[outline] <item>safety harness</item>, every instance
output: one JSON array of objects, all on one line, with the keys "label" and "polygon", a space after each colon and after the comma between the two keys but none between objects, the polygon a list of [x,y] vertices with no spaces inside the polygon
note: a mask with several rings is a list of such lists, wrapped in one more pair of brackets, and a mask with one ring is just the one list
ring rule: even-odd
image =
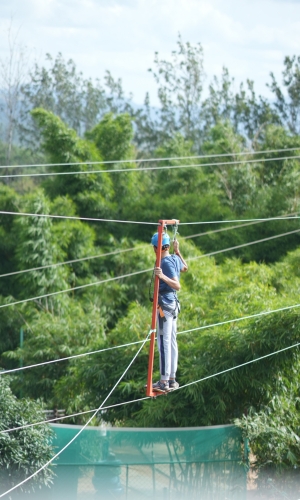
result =
[{"label": "safety harness", "polygon": [[158,315],[159,323],[159,328],[162,329],[163,327],[163,322],[166,322],[167,320],[165,316],[164,311],[170,312],[173,316],[173,319],[177,319],[176,318],[180,311],[180,303],[178,299],[176,294],[174,292],[174,298],[176,303],[175,308],[168,305],[163,302],[163,295],[165,294],[159,294],[158,297],[158,305],[159,317]]}]

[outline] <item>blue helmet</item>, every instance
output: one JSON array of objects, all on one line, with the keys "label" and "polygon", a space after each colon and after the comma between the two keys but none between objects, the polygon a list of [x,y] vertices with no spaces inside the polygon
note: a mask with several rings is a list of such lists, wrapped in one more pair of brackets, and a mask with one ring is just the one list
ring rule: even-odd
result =
[{"label": "blue helmet", "polygon": [[[162,246],[168,245],[169,247],[170,245],[170,238],[167,233],[162,233]],[[151,243],[152,245],[157,247],[158,245],[158,233],[156,233],[152,236],[151,241]]]}]

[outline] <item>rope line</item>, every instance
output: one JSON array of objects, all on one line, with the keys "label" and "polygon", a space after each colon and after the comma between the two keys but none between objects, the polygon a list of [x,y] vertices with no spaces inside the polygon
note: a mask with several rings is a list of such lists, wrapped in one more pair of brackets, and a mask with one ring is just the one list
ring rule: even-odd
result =
[{"label": "rope line", "polygon": [[60,456],[62,452],[66,450],[77,438],[89,424],[92,420],[102,408],[103,406],[109,398],[130,368],[145,344],[149,337],[151,331],[149,331],[142,345],[138,350],[125,370],[121,376],[115,384],[101,404],[95,411],[86,423],[66,445],[49,460],[42,466],[36,471],[24,480],[14,486],[5,492],[0,495],[0,499],[13,491],[17,488],[21,486],[34,477],[51,464],[56,458]]},{"label": "rope line", "polygon": [[[31,427],[48,423],[54,422],[68,418],[72,418],[78,416],[91,413],[96,411],[96,409],[91,409],[93,410],[88,410],[81,412],[76,413],[65,416],[58,416],[58,417],[37,422],[23,425],[18,427],[7,429],[0,431],[0,434],[4,434],[18,430],[20,430]],[[142,401],[150,398],[148,397],[145,397],[134,400],[132,400],[128,402],[123,402],[108,406],[102,407],[101,410],[102,411],[116,407],[125,405],[129,403],[133,403]]]},{"label": "rope line", "polygon": [[[108,256],[120,254],[125,252],[134,251],[138,249],[138,247],[130,247],[132,248],[117,250],[110,252],[82,258],[51,264],[23,270],[7,273],[0,275],[0,278],[29,272],[66,265],[94,259]],[[217,229],[182,237],[181,239],[184,240],[200,237],[221,232],[248,226],[261,223],[266,221],[255,221],[228,227],[224,227]],[[295,215],[295,213],[290,214],[285,215]],[[288,234],[287,232],[283,235]]]},{"label": "rope line", "polygon": [[[224,227],[214,230],[212,230],[187,236],[182,237],[182,239],[188,239],[205,236],[206,235],[213,234],[225,231],[234,229],[238,229],[242,227],[245,227],[257,224],[259,224],[266,221],[255,221],[251,222],[248,222],[243,224],[239,224],[232,226],[228,227]],[[294,213],[284,215],[283,217],[287,216],[296,215],[295,211]]]},{"label": "rope line", "polygon": [[178,160],[191,159],[206,158],[223,157],[234,156],[247,155],[253,155],[273,153],[292,151],[299,150],[300,146],[299,147],[278,149],[271,150],[255,151],[249,151],[233,153],[226,153],[216,154],[173,157],[142,159],[119,160],[99,161],[71,162],[67,163],[50,163],[38,164],[16,165],[10,165],[0,166],[0,169],[15,168],[28,168],[39,167],[62,166],[68,166],[79,165],[83,163],[91,165],[106,164],[112,164],[129,163],[136,162],[143,163],[147,162],[166,161]]},{"label": "rope line", "polygon": [[240,318],[236,318],[232,320],[225,320],[221,322],[208,325],[205,325],[200,327],[196,327],[192,329],[182,331],[177,334],[184,334],[196,331],[198,331],[228,324],[256,318],[261,317],[259,316],[264,316],[279,312],[285,311],[293,309],[300,307],[300,304],[296,304],[291,306],[287,306],[273,310],[269,311],[265,311],[246,316]]},{"label": "rope line", "polygon": [[[144,225],[153,225],[157,226],[160,224],[157,222],[130,221],[123,220],[111,219],[92,218],[86,217],[66,216],[49,214],[38,214],[23,212],[1,211],[0,209],[0,214],[7,215],[38,217],[65,219],[87,221],[103,222],[116,223],[137,224]],[[236,219],[213,221],[204,221],[190,222],[180,223],[179,225],[183,226],[194,225],[200,225],[215,224],[247,222],[261,222],[279,220],[298,220],[300,216],[296,215],[290,216],[280,216],[265,218],[241,219]]]},{"label": "rope line", "polygon": [[57,295],[62,293],[66,293],[77,290],[112,281],[119,279],[121,279],[140,274],[147,272],[152,271],[152,267],[150,269],[138,271],[131,273],[126,274],[121,276],[109,278],[104,280],[97,281],[95,282],[77,286],[72,288],[67,289],[49,293],[32,298],[25,299],[0,305],[0,308],[3,308],[20,304],[32,301],[36,301],[44,298]]},{"label": "rope line", "polygon": [[49,214],[44,214],[20,212],[4,211],[0,211],[0,214],[7,215],[27,216],[52,218],[63,219],[77,220],[88,221],[121,223],[133,224],[158,225],[158,223],[156,222],[128,221],[123,220],[105,219],[97,218],[70,216],[55,215]]},{"label": "rope line", "polygon": [[[26,366],[14,368],[15,369],[4,370],[0,372],[0,376],[9,373],[13,373],[25,370],[26,369],[39,367],[54,363],[91,355],[112,350],[128,347],[142,343],[143,341],[136,341],[130,343],[114,346],[85,353],[78,354],[66,357],[34,364]],[[179,335],[193,332],[212,328],[225,325],[226,324],[234,323],[250,319],[259,318],[257,317],[268,315],[275,313],[293,309],[300,307],[300,304],[296,304],[291,306],[287,306],[277,309],[269,311],[264,311],[250,315],[239,318],[235,318],[233,319],[207,325],[203,325],[192,329],[185,330],[176,333]]]},{"label": "rope line", "polygon": [[94,259],[108,256],[136,250],[138,249],[137,247],[133,247],[131,248],[118,250],[106,253],[98,254],[98,255],[81,258],[62,262],[37,267],[24,270],[7,273],[0,275],[0,278],[24,273],[31,272],[44,269],[56,267],[80,262]]},{"label": "rope line", "polygon": [[[0,178],[9,178],[32,177],[57,176],[66,175],[82,175],[91,174],[114,173],[119,173],[140,172],[160,170],[170,170],[174,169],[202,167],[226,166],[235,165],[243,163],[260,163],[274,161],[284,160],[299,159],[300,155],[293,156],[288,156],[277,158],[254,159],[248,160],[238,160],[226,162],[198,163],[194,164],[182,165],[174,165],[153,167],[133,168],[101,170],[86,170],[82,171],[62,172],[45,172],[41,173],[19,174],[12,174],[0,175]],[[79,164],[85,164],[84,162]]]},{"label": "rope line", "polygon": [[[177,389],[174,389],[177,391],[184,388],[204,381],[234,370],[272,356],[288,350],[299,346],[300,342],[281,349],[268,354],[249,361],[235,366],[221,371],[194,381],[188,383],[181,386]],[[70,415],[58,417],[57,418],[24,425],[25,426],[16,427],[0,431],[2,434],[38,425],[40,425],[54,421],[61,420],[78,416],[96,411],[94,410],[87,410],[87,411],[75,413]],[[146,396],[146,397],[119,403],[105,407],[100,408],[103,410],[105,410],[125,405],[142,401],[151,398]]]},{"label": "rope line", "polygon": [[199,225],[204,224],[202,225],[215,224],[231,223],[248,222],[261,222],[265,221],[284,220],[290,220],[294,219],[299,220],[300,216],[296,215],[297,216],[281,216],[266,218],[241,219],[222,220],[216,221],[206,221],[190,222],[180,223],[180,226],[195,225]]},{"label": "rope line", "polygon": [[255,362],[260,361],[274,355],[299,346],[300,342],[297,343],[292,345],[273,352],[266,355],[261,356],[255,359],[235,366],[228,369],[223,370],[215,374],[204,377],[195,381],[190,382],[178,388],[177,390],[180,389],[193,385],[223,374],[245,366],[251,364]]},{"label": "rope line", "polygon": [[226,248],[226,249],[214,251],[204,255],[189,258],[189,262],[190,261],[210,256],[216,255],[223,252],[241,248],[263,242],[289,235],[300,232],[300,228],[295,230],[285,233],[268,237],[258,240],[246,243],[231,247]]},{"label": "rope line", "polygon": [[[151,268],[147,268],[149,269],[134,272],[127,274],[98,281],[63,290],[42,295],[37,297],[25,299],[0,305],[0,309],[3,308],[16,305],[27,302],[39,300],[48,297],[77,290],[82,289],[96,285],[129,277],[139,274],[145,273],[154,270]],[[195,260],[206,257],[229,251],[243,247],[252,245],[285,236],[296,233],[300,231],[300,229],[292,231],[254,241],[220,250],[215,251],[210,253],[194,257],[191,257],[186,260],[190,261]]]}]

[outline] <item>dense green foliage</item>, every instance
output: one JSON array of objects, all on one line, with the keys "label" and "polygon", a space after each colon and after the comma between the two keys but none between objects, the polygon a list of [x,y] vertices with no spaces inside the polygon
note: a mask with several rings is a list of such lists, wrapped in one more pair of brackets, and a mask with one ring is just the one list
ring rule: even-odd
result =
[{"label": "dense green foliage", "polygon": [[[12,393],[9,387],[7,378],[0,377],[0,431],[0,493],[3,493],[25,479],[32,474],[38,469],[43,466],[45,462],[51,458],[53,451],[51,444],[51,440],[52,432],[48,426],[44,424],[37,427],[32,427],[7,433],[3,433],[4,430],[20,426],[32,421],[41,421],[45,417],[40,403],[31,401],[27,399],[18,400]],[[53,472],[51,468],[47,468],[28,482],[23,484],[21,490],[24,492],[31,492],[39,488],[44,485],[49,485],[53,476]]]},{"label": "dense green foliage", "polygon": [[[107,75],[106,81],[110,94],[78,74],[72,61],[66,63],[59,54],[50,70],[36,66],[32,77],[35,85],[28,84],[23,90],[27,99],[22,124],[27,143],[36,142],[24,158],[43,158],[45,165],[39,170],[44,176],[9,179],[5,176],[0,186],[0,204],[2,212],[27,213],[31,216],[0,213],[0,364],[4,369],[61,359],[13,376],[11,386],[16,395],[43,400],[47,406],[64,408],[68,414],[88,410],[99,406],[129,364],[150,329],[151,309],[148,294],[154,257],[149,241],[159,219],[180,219],[179,236],[182,252],[189,264],[189,272],[182,277],[180,331],[192,330],[178,336],[180,355],[178,379],[186,387],[164,398],[145,400],[114,407],[102,413],[101,418],[114,424],[132,426],[188,426],[224,424],[236,421],[251,440],[258,466],[300,465],[299,441],[299,347],[288,349],[299,341],[299,308],[283,310],[238,321],[243,317],[298,305],[300,280],[299,219],[279,219],[289,214],[299,215],[300,177],[299,151],[300,141],[295,114],[298,109],[298,61],[294,58],[285,59],[286,95],[272,76],[272,88],[277,100],[271,103],[255,95],[252,81],[233,94],[233,82],[225,68],[221,81],[213,80],[207,98],[203,99],[203,55],[201,46],[185,45],[180,37],[171,61],[162,61],[156,53],[153,73],[159,87],[160,108],[155,115],[148,97],[142,109],[135,109],[124,96],[120,82]],[[148,359],[147,344],[108,401],[108,405],[143,398]],[[140,157],[156,157],[153,163],[141,163]],[[68,360],[62,358],[92,352],[100,352]],[[69,419],[73,423],[83,423],[87,416]],[[19,332],[24,331],[24,345],[20,347]],[[239,225],[230,220],[253,220]],[[188,159],[196,153],[202,153],[199,158]],[[51,214],[67,218],[42,217]],[[23,150],[16,146],[16,154]]]}]

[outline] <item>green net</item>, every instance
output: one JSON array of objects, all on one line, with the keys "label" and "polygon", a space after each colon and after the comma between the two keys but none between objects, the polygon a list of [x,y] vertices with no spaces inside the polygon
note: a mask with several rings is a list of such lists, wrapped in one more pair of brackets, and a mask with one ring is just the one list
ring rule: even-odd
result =
[{"label": "green net", "polygon": [[[183,499],[188,495],[190,500],[196,499],[215,500],[242,500],[246,498],[246,468],[243,462],[244,456],[242,439],[239,429],[231,425],[200,428],[154,429],[88,427],[78,437],[58,458],[56,462],[54,483],[50,491],[50,497],[57,500],[120,499],[140,500],[154,498],[158,500]],[[56,452],[61,450],[76,434],[81,427],[56,424],[52,426],[55,433],[54,444]]]}]

